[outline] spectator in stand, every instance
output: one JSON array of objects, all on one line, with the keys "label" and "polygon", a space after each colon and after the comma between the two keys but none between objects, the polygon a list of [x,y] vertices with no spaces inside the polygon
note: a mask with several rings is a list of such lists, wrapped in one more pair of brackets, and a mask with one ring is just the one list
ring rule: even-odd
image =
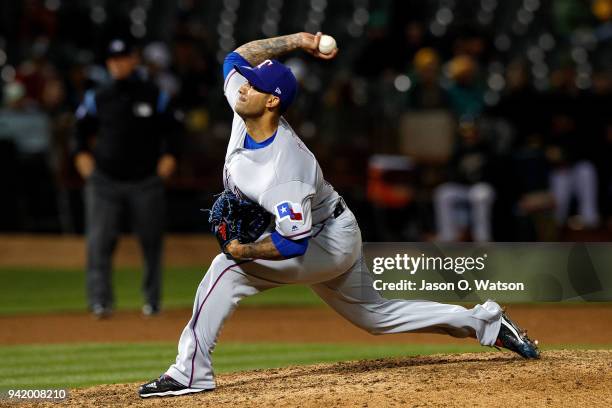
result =
[{"label": "spectator in stand", "polygon": [[449,104],[448,96],[446,91],[440,84],[440,58],[437,52],[431,48],[422,48],[416,53],[413,63],[414,67],[413,84],[408,95],[408,105],[411,110],[444,109],[448,108]]},{"label": "spectator in stand", "polygon": [[530,81],[530,77],[526,63],[521,60],[515,60],[509,64],[506,70],[506,88],[498,104],[493,107],[488,114],[505,120],[512,130],[513,141],[515,146],[519,148],[535,138],[541,138],[544,132],[543,127],[543,116],[541,111],[541,107],[543,103],[541,96],[533,87]]},{"label": "spectator in stand", "polygon": [[[145,268],[143,287],[145,302],[142,314],[153,315],[160,311],[161,265],[163,226],[165,211],[164,181],[170,177],[176,166],[175,152],[176,145],[174,116],[169,105],[169,96],[149,81],[142,78],[137,71],[139,58],[126,41],[118,39],[110,42],[107,67],[113,79],[112,83],[95,92],[88,91],[77,111],[77,138],[78,152],[75,158],[75,164],[80,174],[87,182],[85,190],[87,247],[87,291],[89,306],[95,317],[104,318],[111,314],[114,301],[111,283],[111,259],[121,227],[122,212],[128,210],[143,251]],[[96,143],[89,143],[93,136]]]},{"label": "spectator in stand", "polygon": [[478,72],[479,68],[477,63],[472,56],[464,55],[460,55],[453,58],[448,64],[448,70],[450,78],[453,82],[448,91],[451,109],[458,118],[474,118],[479,117],[483,110],[484,106],[484,91],[478,79]]},{"label": "spectator in stand", "polygon": [[385,10],[376,10],[371,13],[368,23],[365,35],[366,39],[360,52],[354,61],[352,72],[352,76],[375,77],[380,75],[389,67],[389,59],[396,54],[395,44],[388,30],[388,16]]},{"label": "spectator in stand", "polygon": [[209,53],[207,49],[203,48],[201,42],[189,35],[183,35],[174,39],[174,52],[172,58],[172,64],[168,72],[176,76],[179,80],[176,98],[177,104],[182,108],[188,110],[195,108],[206,106],[209,97],[209,93],[215,78],[215,70],[216,64]]},{"label": "spectator in stand", "polygon": [[553,90],[549,96],[547,105],[549,110],[547,125],[546,155],[553,168],[551,175],[551,186],[556,204],[555,216],[558,224],[562,227],[566,223],[570,214],[570,207],[573,196],[577,199],[579,218],[576,219],[575,227],[595,228],[599,225],[598,197],[598,176],[591,157],[594,153],[593,143],[595,135],[589,134],[588,129],[580,119],[583,106],[576,84],[575,69],[569,65],[556,71],[553,75]]},{"label": "spectator in stand", "polygon": [[[600,213],[605,217],[612,215],[612,163],[610,159],[612,152],[612,118],[609,112],[612,101],[612,74],[605,64],[598,66],[592,76],[592,87],[584,93],[580,103],[582,107],[580,121],[584,134],[591,135],[594,139],[593,147],[588,150],[594,153],[591,156],[596,167],[599,184],[599,205]],[[612,14],[612,1],[610,5]]]},{"label": "spectator in stand", "polygon": [[143,61],[151,78],[160,89],[164,91],[172,97],[176,96],[180,87],[179,79],[169,70],[172,60],[171,52],[167,46],[161,42],[152,42],[143,49]]},{"label": "spectator in stand", "polygon": [[435,215],[438,229],[438,241],[457,241],[460,237],[460,228],[458,206],[462,204],[468,204],[471,214],[471,233],[473,241],[486,242],[492,240],[491,227],[491,211],[495,196],[495,192],[489,180],[492,156],[489,144],[481,138],[479,131],[475,123],[466,121],[459,124],[459,137],[449,164],[449,171],[448,181],[439,186],[435,191],[434,196]]},{"label": "spectator in stand", "polygon": [[[604,198],[603,202],[605,207],[607,219],[607,225],[610,230],[612,230],[612,161],[608,160],[605,167],[602,164],[602,168],[605,172],[605,177],[603,185],[603,192]],[[607,154],[607,158],[612,157],[612,119],[609,118],[605,131],[605,148],[601,150]]]}]

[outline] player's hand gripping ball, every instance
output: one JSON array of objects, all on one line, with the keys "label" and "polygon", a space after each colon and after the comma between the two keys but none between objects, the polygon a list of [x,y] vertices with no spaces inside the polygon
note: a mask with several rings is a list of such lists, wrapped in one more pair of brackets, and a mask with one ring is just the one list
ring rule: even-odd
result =
[{"label": "player's hand gripping ball", "polygon": [[210,211],[209,218],[209,222],[223,252],[227,254],[226,248],[230,242],[236,239],[242,244],[252,242],[258,239],[261,235],[268,227],[271,221],[271,216],[264,208],[249,200],[241,198],[231,192],[226,190],[220,194]]},{"label": "player's hand gripping ball", "polygon": [[320,53],[325,54],[331,54],[336,48],[337,47],[335,39],[331,36],[327,35],[322,35],[319,42],[318,49]]}]

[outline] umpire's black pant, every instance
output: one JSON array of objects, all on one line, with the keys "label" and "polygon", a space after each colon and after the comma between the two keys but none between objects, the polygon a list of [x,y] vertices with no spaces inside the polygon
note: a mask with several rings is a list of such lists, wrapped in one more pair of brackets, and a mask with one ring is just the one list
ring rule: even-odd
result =
[{"label": "umpire's black pant", "polygon": [[133,230],[140,242],[144,257],[144,272],[142,286],[145,302],[156,307],[160,307],[161,264],[165,206],[165,195],[163,182],[160,177],[154,176],[135,182],[120,182],[110,178],[96,169],[87,181],[85,189],[87,246],[87,272],[86,281],[89,306],[98,305],[109,308],[113,308],[114,300],[111,280],[112,258],[121,229],[122,213],[127,210],[131,220]]}]

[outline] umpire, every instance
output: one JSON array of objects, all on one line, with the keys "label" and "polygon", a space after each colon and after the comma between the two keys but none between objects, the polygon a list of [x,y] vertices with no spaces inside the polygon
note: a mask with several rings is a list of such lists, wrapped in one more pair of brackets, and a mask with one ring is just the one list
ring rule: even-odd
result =
[{"label": "umpire", "polygon": [[121,228],[121,222],[124,212],[129,215],[133,230],[140,242],[144,258],[144,273],[142,285],[145,301],[142,311],[146,316],[159,313],[160,300],[162,240],[164,225],[165,203],[164,181],[168,179],[176,168],[176,140],[178,127],[174,114],[169,107],[169,96],[138,71],[139,57],[130,44],[118,38],[109,44],[106,66],[112,78],[109,84],[96,91],[88,91],[76,113],[76,147],[75,166],[82,177],[86,180],[85,193],[87,247],[87,294],[90,311],[98,318],[108,317],[112,312],[114,300],[111,279],[112,257]]}]

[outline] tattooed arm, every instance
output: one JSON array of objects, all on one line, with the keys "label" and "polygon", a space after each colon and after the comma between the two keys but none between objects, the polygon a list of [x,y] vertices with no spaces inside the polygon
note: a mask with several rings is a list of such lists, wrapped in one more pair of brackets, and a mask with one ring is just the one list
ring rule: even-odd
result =
[{"label": "tattooed arm", "polygon": [[246,244],[240,244],[237,239],[232,241],[226,246],[226,250],[234,259],[254,259],[277,260],[286,259],[280,253],[274,244],[271,237],[269,236],[260,241]]},{"label": "tattooed arm", "polygon": [[337,49],[333,52],[329,54],[323,54],[318,51],[318,46],[322,33],[313,34],[302,32],[289,35],[258,40],[247,43],[236,49],[235,52],[239,54],[253,66],[257,65],[268,59],[274,59],[289,52],[297,49],[301,49],[318,58],[326,59],[330,59],[334,58],[338,51]]}]

